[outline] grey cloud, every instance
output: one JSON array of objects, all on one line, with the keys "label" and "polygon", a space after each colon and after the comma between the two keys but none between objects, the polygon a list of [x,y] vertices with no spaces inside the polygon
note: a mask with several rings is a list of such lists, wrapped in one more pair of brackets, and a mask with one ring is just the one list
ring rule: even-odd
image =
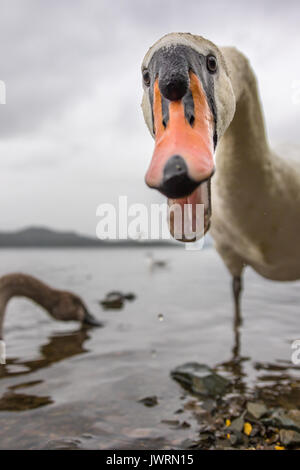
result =
[{"label": "grey cloud", "polygon": [[[300,65],[297,57],[300,41],[298,21],[300,10],[299,1],[254,0],[250,2],[216,0],[209,2],[194,0],[114,0],[54,0],[50,2],[38,0],[1,0],[0,31],[0,79],[5,81],[7,86],[7,105],[0,105],[0,143],[2,167],[0,174],[1,219],[3,228],[12,228],[44,220],[49,225],[80,230],[93,233],[95,208],[100,201],[109,201],[119,194],[132,194],[142,202],[156,199],[156,195],[145,187],[143,179],[153,144],[144,125],[140,108],[141,90],[140,65],[147,48],[162,35],[172,31],[188,31],[202,35],[221,45],[236,45],[250,58],[258,78],[271,140],[299,143],[298,130],[300,107],[291,103],[291,84],[294,79],[300,80]],[[24,201],[25,208],[19,210],[20,201]]]}]

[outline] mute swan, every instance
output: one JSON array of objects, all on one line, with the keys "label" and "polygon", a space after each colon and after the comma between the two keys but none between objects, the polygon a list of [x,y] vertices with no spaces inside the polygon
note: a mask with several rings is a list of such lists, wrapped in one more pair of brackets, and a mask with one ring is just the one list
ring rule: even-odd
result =
[{"label": "mute swan", "polygon": [[79,321],[85,324],[93,326],[102,326],[88,311],[80,297],[70,292],[54,289],[45,284],[32,276],[19,273],[5,275],[0,278],[0,341],[3,340],[3,323],[7,304],[12,297],[21,296],[29,298],[44,308],[54,319],[64,321]]},{"label": "mute swan", "polygon": [[[208,230],[210,225],[216,248],[232,276],[236,316],[239,316],[239,302],[243,269],[248,265],[268,279],[286,281],[300,279],[300,251],[298,242],[300,226],[300,166],[279,157],[270,150],[266,137],[263,116],[254,73],[246,57],[234,47],[219,47],[204,38],[186,33],[171,33],[158,40],[148,51],[143,61],[142,68],[144,94],[142,104],[145,121],[155,141],[155,150],[145,179],[148,186],[157,189],[169,198],[169,204],[177,203],[181,205],[203,203],[205,209],[204,232]],[[175,230],[170,220],[170,231]]]}]

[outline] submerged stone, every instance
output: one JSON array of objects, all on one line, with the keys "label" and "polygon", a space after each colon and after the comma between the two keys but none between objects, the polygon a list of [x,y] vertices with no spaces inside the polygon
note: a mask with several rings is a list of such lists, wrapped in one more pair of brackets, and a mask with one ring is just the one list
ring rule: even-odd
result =
[{"label": "submerged stone", "polygon": [[289,410],[287,414],[288,418],[292,420],[295,424],[298,428],[299,426],[299,432],[300,430],[300,410],[296,409],[291,409],[293,410]]},{"label": "submerged stone", "polygon": [[233,431],[240,432],[243,430],[244,426],[244,415],[241,416],[233,420],[231,424],[228,429],[229,431]]},{"label": "submerged stone", "polygon": [[158,400],[156,396],[150,396],[143,398],[138,401],[148,407],[152,407],[157,405],[158,404]]},{"label": "submerged stone", "polygon": [[123,294],[122,292],[118,291],[112,291],[106,295],[105,299],[99,302],[105,310],[106,309],[119,309],[123,308],[125,300],[131,301],[135,300],[136,296],[132,293]]},{"label": "submerged stone", "polygon": [[266,406],[264,404],[252,402],[248,402],[247,405],[247,410],[254,418],[259,419],[263,416],[267,414],[268,410]]},{"label": "submerged stone", "polygon": [[295,445],[300,444],[300,433],[292,430],[281,429],[279,434],[281,443],[285,445],[286,446],[291,446]]},{"label": "submerged stone", "polygon": [[235,446],[243,443],[243,439],[244,437],[240,431],[235,431],[231,433],[229,439],[231,444]]},{"label": "submerged stone", "polygon": [[287,429],[295,431],[299,433],[300,433],[300,426],[299,417],[295,418],[295,414],[293,415],[292,415],[294,419],[291,418],[291,412],[288,413],[284,410],[280,408],[281,409],[275,409],[271,415],[270,417],[264,418],[263,417],[262,422],[268,425],[276,426],[279,428]]},{"label": "submerged stone", "polygon": [[224,394],[231,383],[225,378],[219,375],[206,365],[193,362],[190,363],[187,363],[180,366],[171,371],[171,377],[180,383],[185,388],[198,395],[212,397],[220,396]]}]

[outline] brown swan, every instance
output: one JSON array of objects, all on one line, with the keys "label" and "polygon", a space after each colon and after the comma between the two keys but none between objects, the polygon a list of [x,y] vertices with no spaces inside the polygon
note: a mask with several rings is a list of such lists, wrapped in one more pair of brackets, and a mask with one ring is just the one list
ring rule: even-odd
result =
[{"label": "brown swan", "polygon": [[64,321],[78,321],[84,324],[92,326],[103,326],[88,311],[86,306],[80,297],[70,292],[52,288],[34,277],[26,274],[18,273],[13,273],[0,277],[0,340],[3,340],[3,326],[5,313],[8,302],[13,297],[27,297],[45,309],[54,319]]}]

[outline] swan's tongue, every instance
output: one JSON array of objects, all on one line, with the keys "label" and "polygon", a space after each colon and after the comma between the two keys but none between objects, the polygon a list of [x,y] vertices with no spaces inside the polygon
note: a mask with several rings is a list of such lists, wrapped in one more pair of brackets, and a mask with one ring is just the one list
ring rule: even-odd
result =
[{"label": "swan's tongue", "polygon": [[178,199],[168,199],[168,203],[170,212],[169,223],[169,229],[173,237],[177,240],[184,242],[192,242],[201,238],[208,230],[210,225],[211,209],[210,186],[210,179],[201,184],[192,194],[186,197]]}]

